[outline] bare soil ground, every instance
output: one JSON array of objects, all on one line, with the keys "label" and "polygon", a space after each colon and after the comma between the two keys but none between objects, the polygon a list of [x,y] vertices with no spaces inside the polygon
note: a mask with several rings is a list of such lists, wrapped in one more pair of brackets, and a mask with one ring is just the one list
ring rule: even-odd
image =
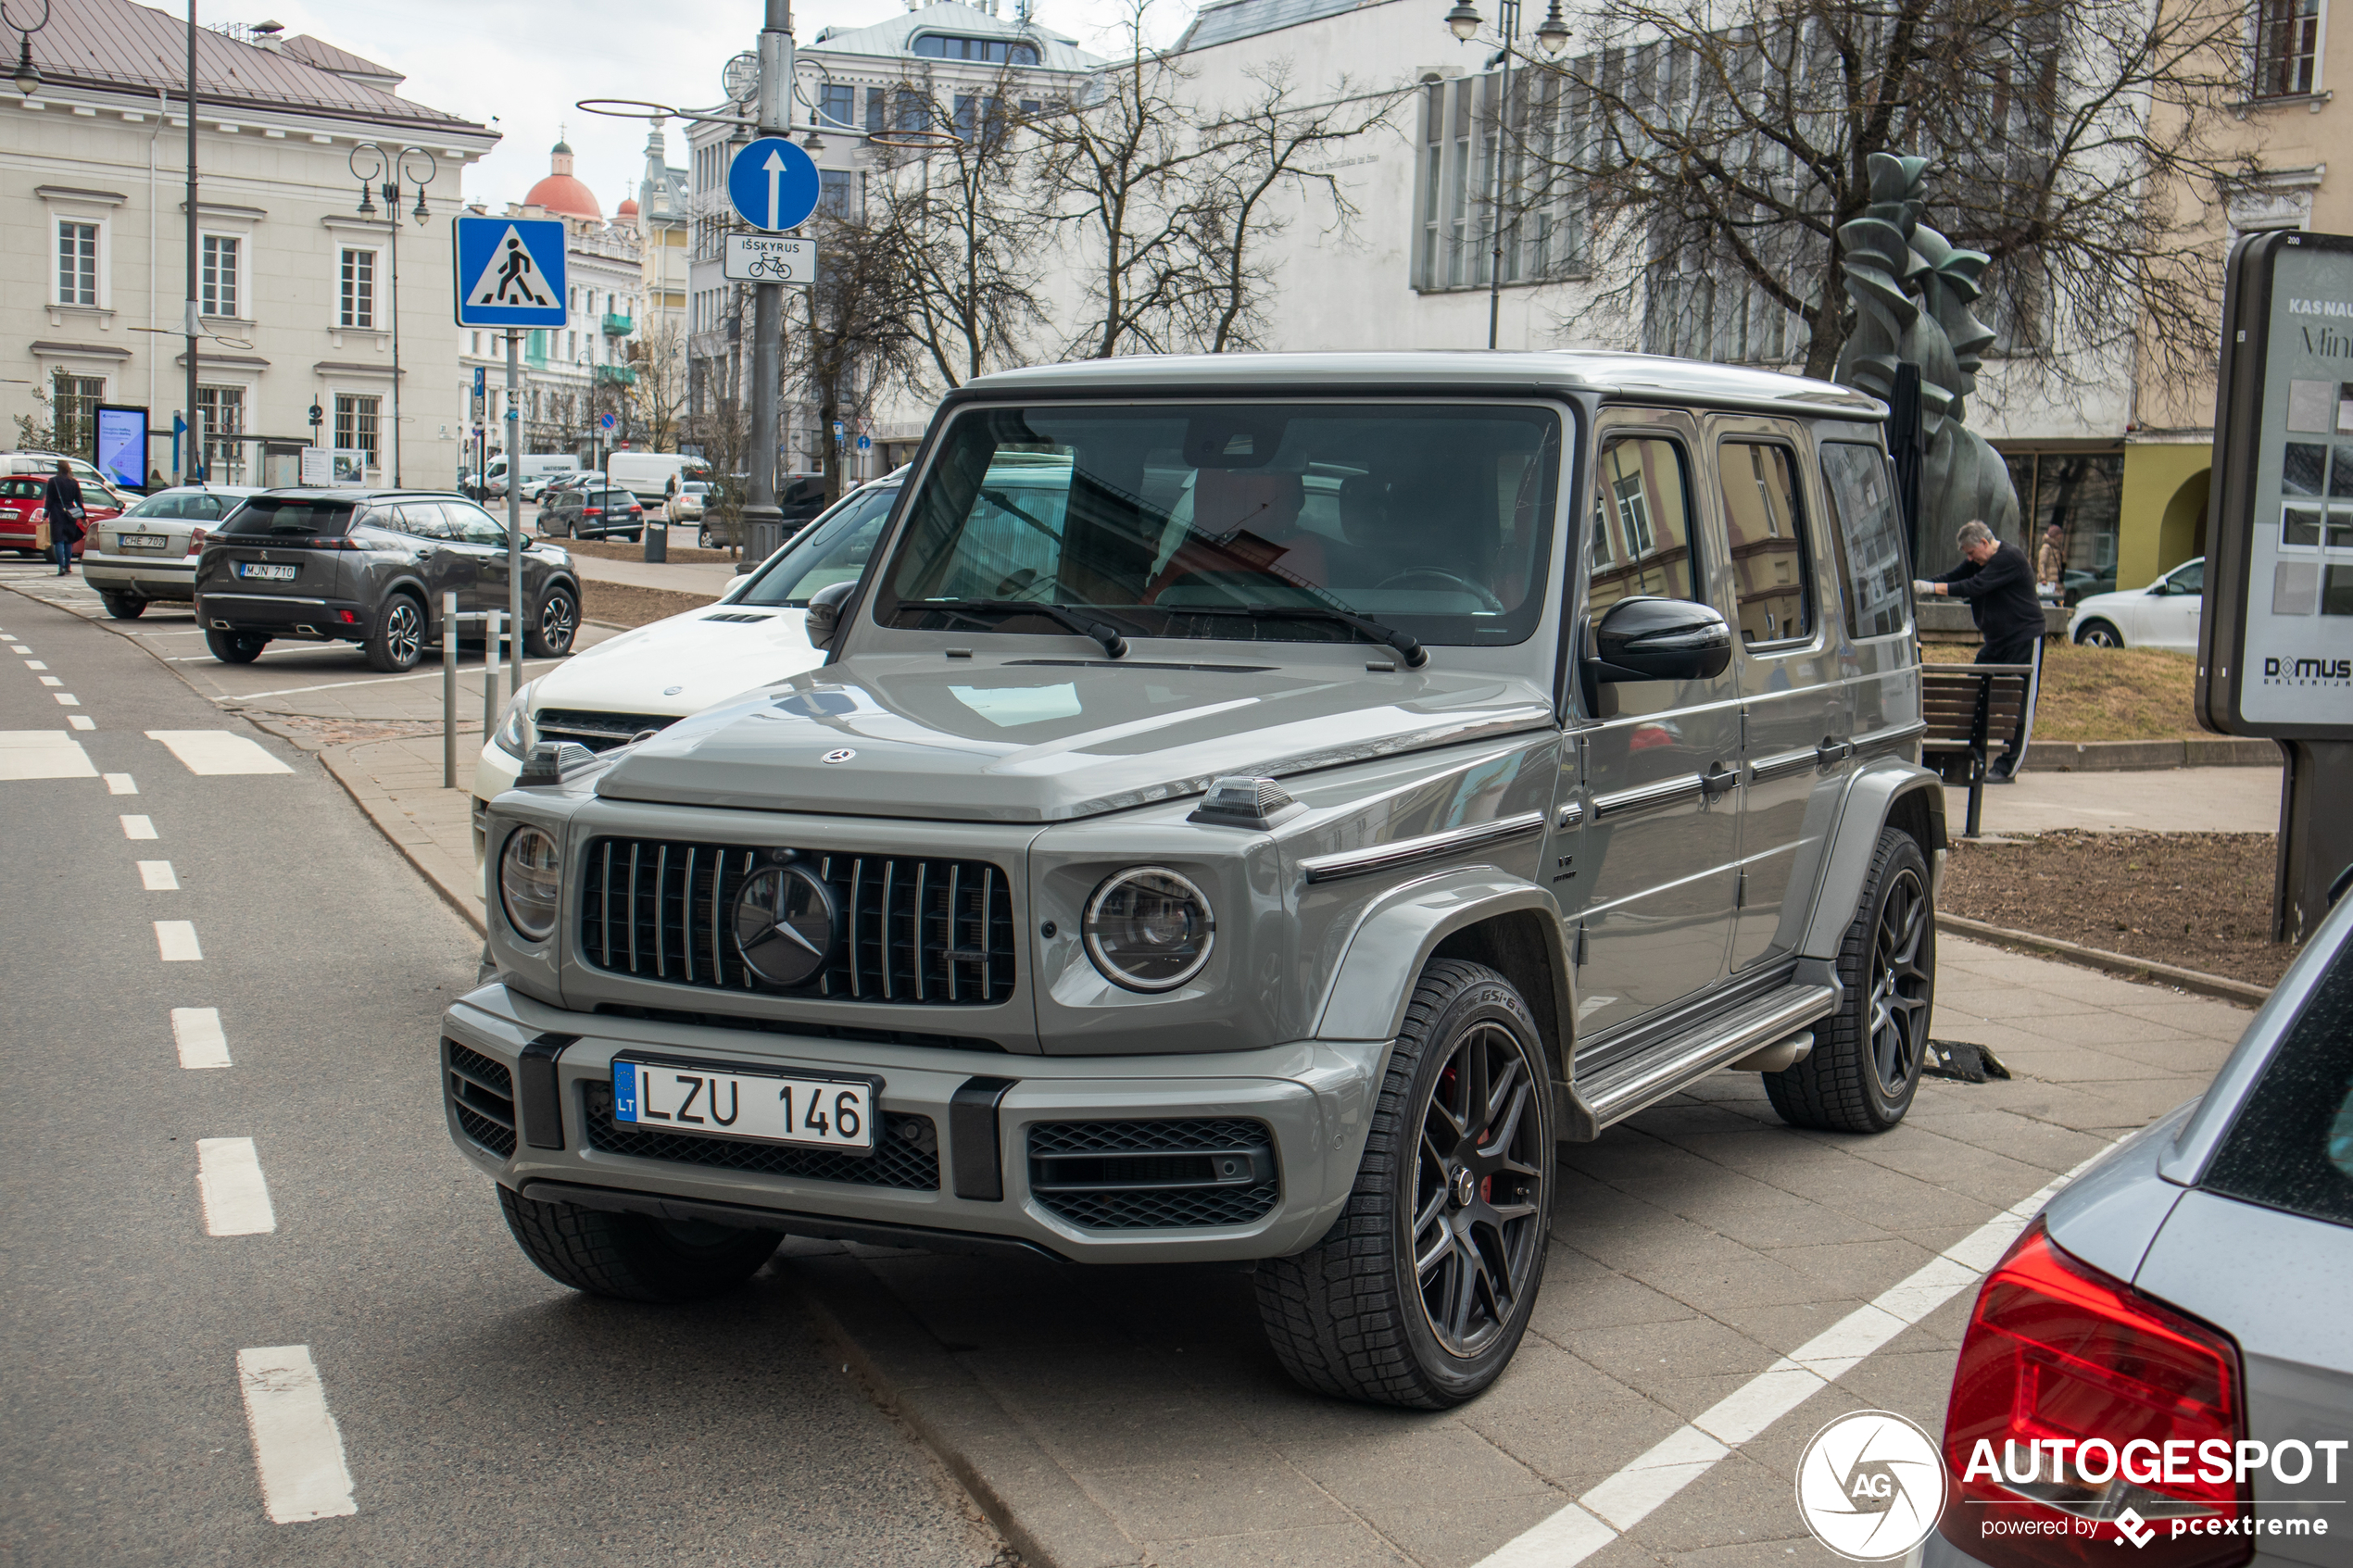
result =
[{"label": "bare soil ground", "polygon": [[2011,840],[1954,845],[1941,903],[1946,911],[2001,926],[2267,986],[2276,983],[2296,948],[2269,941],[2275,864],[2275,840],[2271,834],[2201,833],[2151,834],[2059,830]]},{"label": "bare soil ground", "polygon": [[633,628],[710,605],[717,596],[629,586],[584,579],[582,612],[584,619],[608,625]]},{"label": "bare soil ground", "polygon": [[[643,561],[643,546],[618,539],[559,540],[562,547],[576,554],[607,559]],[[681,544],[680,539],[691,540],[694,536],[694,523],[674,525],[666,558],[671,563],[692,564],[732,561],[735,558],[733,552],[723,549],[702,549]]]},{"label": "bare soil ground", "polygon": [[[2194,656],[2151,649],[2104,649],[2080,646],[2062,641],[2045,641],[2042,684],[2037,701],[2034,739],[2048,742],[2158,740],[2204,737],[2193,715]],[[1968,662],[1975,658],[1976,645],[1925,642],[1922,656],[1931,662]]]}]

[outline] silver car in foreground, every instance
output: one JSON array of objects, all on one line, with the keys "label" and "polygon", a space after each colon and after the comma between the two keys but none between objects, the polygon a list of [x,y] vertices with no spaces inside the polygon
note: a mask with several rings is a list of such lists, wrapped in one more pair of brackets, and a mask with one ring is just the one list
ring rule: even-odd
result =
[{"label": "silver car in foreground", "polygon": [[1943,1444],[1951,1483],[1938,1534],[1928,1539],[1923,1568],[2042,1568],[2087,1562],[2216,1568],[2237,1563],[2343,1565],[2353,1556],[2353,899],[2342,900],[2252,1022],[2205,1096],[2151,1125],[2061,1191],[1982,1286],[1960,1352]]}]

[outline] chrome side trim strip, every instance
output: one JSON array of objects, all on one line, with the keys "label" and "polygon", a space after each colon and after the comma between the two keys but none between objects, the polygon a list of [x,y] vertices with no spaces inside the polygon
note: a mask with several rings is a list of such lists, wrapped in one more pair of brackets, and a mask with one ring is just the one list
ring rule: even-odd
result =
[{"label": "chrome side trim strip", "polygon": [[1545,824],[1545,814],[1538,810],[1494,821],[1401,841],[1371,848],[1310,858],[1300,862],[1307,883],[1314,884],[1396,868],[1447,856],[1541,830]]},{"label": "chrome side trim strip", "polygon": [[1911,722],[1869,732],[1855,736],[1850,744],[1857,750],[1899,744],[1925,734],[1929,727],[1925,721],[1916,721]]},{"label": "chrome side trim strip", "polygon": [[1594,818],[1598,820],[1624,812],[1670,804],[1703,793],[1707,784],[1703,774],[1693,773],[1649,784],[1593,797],[1591,802]]},{"label": "chrome side trim strip", "polygon": [[1809,747],[1805,749],[1787,752],[1761,759],[1751,765],[1751,780],[1764,780],[1780,776],[1784,773],[1813,770],[1820,764],[1823,759],[1818,748]]}]

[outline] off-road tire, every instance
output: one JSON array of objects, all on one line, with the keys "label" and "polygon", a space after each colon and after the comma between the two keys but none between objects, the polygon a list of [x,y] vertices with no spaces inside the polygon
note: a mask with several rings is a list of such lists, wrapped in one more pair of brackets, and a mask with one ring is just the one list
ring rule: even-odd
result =
[{"label": "off-road tire", "polygon": [[269,639],[254,637],[221,630],[208,628],[204,632],[208,649],[217,660],[229,664],[241,665],[253,663],[267,646]]},{"label": "off-road tire", "polygon": [[541,605],[538,615],[526,631],[524,644],[526,655],[537,659],[567,657],[572,650],[577,634],[579,621],[578,604],[569,590],[559,587],[551,590]]},{"label": "off-road tire", "polygon": [[[1902,1123],[1916,1093],[1925,1061],[1934,988],[1935,929],[1928,864],[1916,839],[1899,829],[1884,828],[1879,837],[1856,914],[1842,942],[1837,967],[1845,996],[1838,1011],[1814,1026],[1815,1046],[1806,1058],[1782,1072],[1761,1075],[1769,1099],[1785,1123],[1804,1128],[1860,1133],[1882,1133]],[[1912,901],[1912,913],[1902,918],[1913,944],[1908,966],[1918,971],[1917,981],[1900,975],[1888,1019],[1881,1020],[1879,990],[1890,962],[1882,930],[1892,897]],[[1884,1070],[1891,1042],[1900,1046],[1904,1071],[1894,1075]],[[1882,1026],[1909,1032],[1895,1043],[1877,1033]]]},{"label": "off-road tire", "polygon": [[421,661],[428,622],[424,607],[411,595],[396,592],[387,595],[378,611],[374,631],[362,646],[370,667],[380,671],[396,674],[414,668]]},{"label": "off-road tire", "polygon": [[585,1293],[648,1303],[676,1304],[706,1298],[740,1286],[767,1262],[782,1238],[779,1234],[700,1223],[683,1225],[644,1215],[617,1213],[526,1198],[500,1185],[499,1202],[510,1234],[526,1256],[554,1281]]},{"label": "off-road tire", "polygon": [[[1257,1303],[1270,1344],[1290,1374],[1310,1389],[1360,1401],[1435,1410],[1455,1406],[1481,1393],[1504,1369],[1524,1335],[1541,1279],[1554,1179],[1551,1076],[1532,1014],[1512,983],[1491,967],[1440,959],[1424,969],[1410,1000],[1403,1027],[1390,1057],[1355,1183],[1339,1219],[1317,1245],[1296,1256],[1262,1261],[1255,1273]],[[1518,1285],[1508,1312],[1491,1315],[1490,1336],[1467,1357],[1443,1345],[1424,1305],[1414,1250],[1416,1193],[1424,1122],[1443,1073],[1467,1039],[1471,1050],[1496,1040],[1492,1027],[1516,1040],[1530,1090],[1519,1113],[1533,1122],[1478,1147],[1533,1150],[1532,1171],[1517,1197],[1533,1194],[1532,1229],[1513,1230]]]},{"label": "off-road tire", "polygon": [[142,616],[149,601],[139,596],[132,594],[102,593],[102,601],[110,618],[120,620],[134,620]]},{"label": "off-road tire", "polygon": [[2073,640],[2079,646],[2121,649],[2126,646],[2125,639],[2119,629],[2107,621],[2095,619],[2085,623],[2078,632]]}]

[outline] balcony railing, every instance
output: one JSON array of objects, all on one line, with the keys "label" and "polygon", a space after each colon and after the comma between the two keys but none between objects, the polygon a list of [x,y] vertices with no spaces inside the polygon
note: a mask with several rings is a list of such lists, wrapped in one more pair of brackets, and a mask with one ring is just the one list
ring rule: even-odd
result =
[{"label": "balcony railing", "polygon": [[634,330],[634,321],[631,316],[607,313],[603,316],[602,330],[606,335],[613,337],[625,337]]},{"label": "balcony railing", "polygon": [[624,365],[601,365],[595,367],[596,383],[626,385],[634,385],[636,379],[635,369]]}]

